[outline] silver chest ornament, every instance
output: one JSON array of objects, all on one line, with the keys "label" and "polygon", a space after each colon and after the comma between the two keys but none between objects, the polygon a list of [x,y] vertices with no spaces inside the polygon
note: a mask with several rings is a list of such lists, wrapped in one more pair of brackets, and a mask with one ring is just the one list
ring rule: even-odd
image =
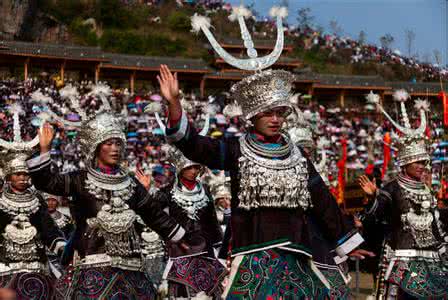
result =
[{"label": "silver chest ornament", "polygon": [[96,218],[91,218],[87,220],[89,226],[93,229],[99,229],[99,235],[103,237],[105,242],[105,250],[108,255],[113,256],[128,257],[141,253],[140,240],[134,226],[137,216],[135,212],[126,203],[132,196],[136,185],[130,177],[125,175],[104,175],[96,171],[89,170],[88,176],[86,182],[86,187],[90,194],[91,194],[104,203],[98,213]]},{"label": "silver chest ornament", "polygon": [[199,218],[198,212],[203,208],[207,206],[210,202],[210,200],[206,194],[202,184],[199,183],[192,192],[180,187],[176,184],[172,191],[172,198],[175,203],[186,212],[188,217],[193,220],[198,220]]},{"label": "silver chest ornament", "polygon": [[51,216],[55,222],[58,227],[58,228],[62,229],[67,225],[68,225],[70,221],[69,218],[62,213],[58,211],[57,211],[52,214],[51,215]]},{"label": "silver chest ornament", "polygon": [[434,216],[432,211],[436,205],[436,201],[428,188],[420,189],[412,189],[408,186],[400,184],[402,195],[409,204],[409,211],[403,214],[401,218],[405,230],[410,230],[414,240],[415,246],[418,248],[425,248],[437,245],[438,243],[433,231]]},{"label": "silver chest ornament", "polygon": [[240,201],[239,207],[247,210],[260,207],[285,208],[289,208],[293,209],[301,207],[304,211],[312,207],[311,197],[308,188],[308,178],[307,161],[301,154],[299,149],[294,145],[290,145],[291,148],[290,153],[286,158],[280,159],[275,159],[263,157],[253,152],[243,136],[240,141],[242,155],[239,159],[240,190],[238,196]]},{"label": "silver chest ornament", "polygon": [[11,223],[6,226],[3,234],[4,240],[5,258],[12,262],[29,262],[39,260],[38,249],[43,247],[41,243],[36,239],[37,235],[37,229],[30,223],[29,216],[38,211],[40,205],[39,201],[34,192],[29,191],[23,194],[16,194],[9,192],[8,187],[6,187],[1,198],[0,205],[0,209],[9,214],[12,218]]}]

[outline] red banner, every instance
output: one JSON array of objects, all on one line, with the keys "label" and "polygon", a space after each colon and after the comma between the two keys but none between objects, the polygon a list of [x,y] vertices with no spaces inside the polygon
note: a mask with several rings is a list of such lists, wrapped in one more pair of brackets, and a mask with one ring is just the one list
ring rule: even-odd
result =
[{"label": "red banner", "polygon": [[443,114],[444,126],[447,127],[448,127],[448,99],[447,94],[443,91],[442,91],[438,94],[438,98],[442,101],[443,105]]},{"label": "red banner", "polygon": [[338,204],[343,203],[344,199],[345,176],[345,169],[347,157],[347,143],[346,139],[341,139],[342,153],[341,159],[337,162],[338,172],[338,193],[337,202]]},{"label": "red banner", "polygon": [[383,140],[384,144],[383,149],[383,164],[382,169],[381,178],[384,178],[385,174],[386,174],[388,165],[390,161],[391,155],[391,147],[390,149],[391,139],[390,134],[388,131],[384,136]]}]

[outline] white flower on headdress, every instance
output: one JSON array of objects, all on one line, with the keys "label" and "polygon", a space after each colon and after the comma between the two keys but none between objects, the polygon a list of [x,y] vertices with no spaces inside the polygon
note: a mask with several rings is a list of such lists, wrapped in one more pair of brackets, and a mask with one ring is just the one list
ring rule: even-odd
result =
[{"label": "white flower on headdress", "polygon": [[219,106],[218,106],[214,104],[208,104],[205,108],[205,113],[213,117],[213,116],[217,115],[216,114],[219,110]]},{"label": "white flower on headdress", "polygon": [[232,12],[230,16],[228,17],[231,22],[232,20],[232,22],[238,19],[239,16],[242,16],[247,19],[248,18],[252,16],[252,12],[248,9],[242,5],[240,6],[236,6],[232,8]]},{"label": "white flower on headdress", "polygon": [[224,107],[223,112],[223,114],[227,117],[231,118],[241,116],[243,115],[242,109],[239,105],[235,103],[231,103]]},{"label": "white flower on headdress", "polygon": [[49,113],[47,112],[42,112],[38,114],[37,117],[38,118],[43,121],[46,121],[51,120],[51,117]]},{"label": "white flower on headdress", "polygon": [[158,112],[156,113],[161,113],[162,111],[162,106],[160,102],[153,101],[147,105],[144,109],[145,113],[148,113],[152,114]]},{"label": "white flower on headdress", "polygon": [[14,103],[9,106],[9,111],[12,115],[13,114],[17,113],[18,115],[22,115],[24,114],[24,110],[23,109],[19,103]]},{"label": "white flower on headdress", "polygon": [[107,96],[111,95],[112,91],[110,87],[107,85],[103,83],[99,83],[95,85],[94,85],[91,87],[92,89],[90,93],[87,94],[89,95],[101,95]]},{"label": "white flower on headdress", "polygon": [[207,29],[211,27],[210,18],[204,16],[198,15],[196,12],[191,18],[192,32],[194,33],[198,33],[200,32],[202,27],[207,28]]},{"label": "white flower on headdress", "polygon": [[269,13],[271,17],[277,17],[286,18],[288,15],[288,11],[286,7],[281,7],[275,6],[271,8]]},{"label": "white flower on headdress", "polygon": [[317,142],[317,148],[320,149],[324,149],[330,145],[330,144],[329,140],[324,137],[321,137]]},{"label": "white flower on headdress", "polygon": [[289,98],[289,101],[291,104],[298,105],[299,101],[299,97],[301,94],[299,93],[297,93],[293,95]]},{"label": "white flower on headdress", "polygon": [[429,111],[429,107],[430,105],[428,101],[427,100],[423,100],[419,98],[415,100],[414,108],[418,110],[420,110]]},{"label": "white flower on headdress", "polygon": [[379,104],[380,102],[380,96],[377,94],[373,93],[373,91],[369,91],[371,92],[367,95],[366,96],[367,102],[373,104]]},{"label": "white flower on headdress", "polygon": [[187,112],[191,112],[193,111],[193,107],[191,103],[184,98],[182,98],[180,102],[183,110]]},{"label": "white flower on headdress", "polygon": [[39,89],[35,91],[30,95],[31,97],[31,101],[34,102],[45,104],[54,102],[52,101],[54,100],[50,97],[45,95]]},{"label": "white flower on headdress", "polygon": [[408,100],[410,96],[409,95],[407,91],[403,89],[401,89],[396,91],[395,91],[393,95],[394,100],[398,102],[404,102]]},{"label": "white flower on headdress", "polygon": [[77,98],[79,95],[79,93],[76,87],[70,84],[67,85],[59,91],[59,95],[60,94],[62,98],[69,98],[67,99]]}]

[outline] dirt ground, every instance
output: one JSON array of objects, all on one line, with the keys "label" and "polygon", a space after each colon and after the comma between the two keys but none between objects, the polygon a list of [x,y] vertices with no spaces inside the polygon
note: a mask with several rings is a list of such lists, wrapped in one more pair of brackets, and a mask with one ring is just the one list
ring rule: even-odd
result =
[{"label": "dirt ground", "polygon": [[352,291],[353,299],[359,300],[363,300],[373,292],[373,279],[371,274],[363,273],[359,273],[359,294],[356,293],[356,276],[355,272],[351,272],[350,274],[352,278],[352,280],[350,283],[350,287]]}]

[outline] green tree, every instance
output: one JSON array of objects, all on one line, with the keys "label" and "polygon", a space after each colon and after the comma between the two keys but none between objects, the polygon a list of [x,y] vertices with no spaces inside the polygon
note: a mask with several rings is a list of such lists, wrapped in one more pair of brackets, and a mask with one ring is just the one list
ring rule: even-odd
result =
[{"label": "green tree", "polygon": [[365,44],[366,40],[367,39],[366,34],[364,30],[361,30],[359,33],[358,37],[358,41],[361,45]]},{"label": "green tree", "polygon": [[314,16],[311,15],[311,9],[308,7],[304,7],[306,8],[300,8],[298,11],[297,21],[298,23],[299,28],[303,30],[309,28],[313,28]]},{"label": "green tree", "polygon": [[381,37],[380,38],[381,47],[385,49],[390,49],[390,48],[394,41],[394,37],[389,33],[388,33]]},{"label": "green tree", "polygon": [[97,0],[95,10],[96,17],[95,19],[99,22],[106,28],[118,28],[127,29],[135,25],[138,20],[134,18],[131,12],[129,7],[125,6],[120,0]]},{"label": "green tree", "polygon": [[97,46],[98,42],[98,39],[96,33],[95,33],[90,25],[83,24],[83,20],[79,18],[75,18],[70,24],[69,27],[70,32],[75,36],[76,42],[77,42],[83,45],[93,46]]},{"label": "green tree", "polygon": [[181,11],[175,11],[169,15],[167,21],[169,28],[175,31],[189,31],[191,28],[191,23],[190,18],[185,12]]}]

